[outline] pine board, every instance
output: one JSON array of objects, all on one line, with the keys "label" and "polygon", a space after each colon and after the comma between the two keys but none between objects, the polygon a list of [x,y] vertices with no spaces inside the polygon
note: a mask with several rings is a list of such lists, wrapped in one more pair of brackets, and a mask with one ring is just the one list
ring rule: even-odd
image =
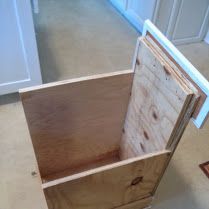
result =
[{"label": "pine board", "polygon": [[49,209],[111,209],[150,196],[163,171],[171,152],[163,151],[153,154],[147,155],[141,158],[131,159],[102,168],[98,168],[96,172],[83,174],[77,175],[77,178],[71,177],[64,182],[55,181],[51,183],[47,183],[48,187],[44,189]]},{"label": "pine board", "polygon": [[122,139],[120,156],[122,160],[139,155],[144,155],[144,154],[162,150],[166,148],[173,134],[179,126],[182,118],[184,116],[187,106],[191,101],[194,95],[194,92],[181,76],[166,63],[148,44],[147,40],[144,37],[139,40],[136,58],[135,73],[133,83],[132,92],[126,117]]},{"label": "pine board", "polygon": [[143,36],[145,37],[150,34],[156,41],[159,46],[167,53],[168,57],[172,59],[177,66],[182,69],[182,73],[195,85],[199,92],[200,98],[197,106],[192,117],[193,119],[193,123],[197,126],[195,127],[200,128],[203,126],[207,119],[209,115],[209,83],[205,78],[189,61],[162,33],[150,20],[146,20],[144,24],[143,31]]}]

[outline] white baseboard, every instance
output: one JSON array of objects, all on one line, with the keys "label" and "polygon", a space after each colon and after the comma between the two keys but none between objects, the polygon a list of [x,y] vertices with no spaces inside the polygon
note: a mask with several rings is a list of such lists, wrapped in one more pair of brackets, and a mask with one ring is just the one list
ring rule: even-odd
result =
[{"label": "white baseboard", "polygon": [[132,26],[136,28],[136,30],[137,30],[141,33],[143,29],[143,27],[144,21],[140,19],[138,18],[140,17],[135,16],[133,12],[129,11],[126,10],[126,7],[123,7],[122,4],[120,4],[118,0],[109,0],[111,3],[121,14],[122,15],[127,19]]},{"label": "white baseboard", "polygon": [[204,40],[208,45],[209,43],[209,29]]},{"label": "white baseboard", "polygon": [[37,14],[39,13],[39,4],[38,0],[32,0],[32,4],[34,13]]}]

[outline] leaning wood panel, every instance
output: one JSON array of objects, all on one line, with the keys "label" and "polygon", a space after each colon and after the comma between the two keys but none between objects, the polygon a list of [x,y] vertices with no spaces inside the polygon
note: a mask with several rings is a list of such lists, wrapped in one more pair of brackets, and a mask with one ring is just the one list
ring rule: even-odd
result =
[{"label": "leaning wood panel", "polygon": [[160,57],[148,45],[145,38],[142,38],[139,43],[135,69],[135,72],[131,96],[125,123],[121,145],[121,158],[124,159],[131,157],[165,149],[173,134],[179,125],[184,114],[187,106],[191,101],[194,95],[193,91],[189,87],[185,81]]},{"label": "leaning wood panel", "polygon": [[[199,102],[199,98],[201,95],[198,88],[194,87],[193,83],[183,75],[182,74],[182,69],[179,69],[179,66],[178,66],[174,63],[173,62],[164,50],[160,47],[158,43],[157,44],[155,39],[154,41],[152,36],[151,38],[149,33],[146,37],[146,38],[148,41],[149,45],[153,50],[157,52],[159,56],[163,58],[175,71],[176,72],[178,72],[187,84],[188,85],[190,89],[192,89],[195,94],[190,103],[186,106],[185,107],[185,113],[181,119],[180,125],[178,126],[173,134],[173,135],[168,143],[166,148],[170,150],[172,152],[168,161],[168,165],[170,161],[180,140],[182,135],[183,135],[184,131],[187,126],[194,111],[198,111],[196,107]],[[160,177],[158,184],[156,186],[155,190],[156,190],[158,186],[161,179]]]},{"label": "leaning wood panel", "polygon": [[168,143],[166,148],[170,149],[173,151],[180,138],[181,137],[177,137],[177,135],[182,134],[188,123],[190,118],[193,116],[194,118],[194,113],[197,114],[198,106],[200,107],[200,102],[202,95],[199,88],[192,82],[183,74],[182,73],[183,69],[180,69],[180,66],[176,65],[170,58],[166,52],[159,45],[159,43],[156,43],[156,40],[153,40],[153,37],[150,37],[150,34],[146,36],[146,42],[152,49],[154,51],[175,71],[180,77],[179,79],[184,80],[184,81],[189,88],[194,92],[194,95],[190,103],[186,106],[184,108],[185,115],[181,114],[182,115],[181,119],[181,123],[179,127],[176,127],[176,130]]},{"label": "leaning wood panel", "polygon": [[168,53],[150,33],[149,32],[146,36],[146,38],[151,47],[160,54],[160,56],[167,61],[172,68],[182,76],[180,77],[184,77],[184,79],[189,81],[195,87],[198,92],[199,97],[200,97],[192,116],[195,120],[196,119],[199,113],[201,108],[205,102],[207,98],[207,96],[197,84],[184,70]]},{"label": "leaning wood panel", "polygon": [[36,155],[42,177],[72,168],[78,169],[95,161],[97,162],[107,158],[118,158],[118,152],[121,134],[130,94],[133,74],[131,70],[88,77],[84,78],[74,79],[64,82],[60,82],[52,84],[47,84],[40,87],[31,88],[21,91],[21,96]]},{"label": "leaning wood panel", "polygon": [[[155,154],[147,155],[141,158],[131,159],[101,168],[97,168],[97,172],[90,174],[87,172],[82,178],[80,174],[76,180],[71,176],[71,180],[57,184],[56,181],[47,183],[43,186],[49,185],[50,187],[44,189],[49,209],[110,209],[136,201],[142,198],[149,197],[155,187],[156,184],[163,171],[170,154],[168,151],[163,151]],[[58,179],[57,183],[59,183]]]},{"label": "leaning wood panel", "polygon": [[201,73],[191,64],[175,46],[160,32],[156,26],[152,24],[150,20],[146,20],[144,24],[143,31],[143,36],[145,37],[152,36],[152,37],[155,41],[167,55],[167,56],[181,71],[193,84],[198,90],[200,97],[200,98],[197,105],[193,115],[193,121],[197,128],[201,128],[204,124],[208,117],[209,113],[209,83]]}]

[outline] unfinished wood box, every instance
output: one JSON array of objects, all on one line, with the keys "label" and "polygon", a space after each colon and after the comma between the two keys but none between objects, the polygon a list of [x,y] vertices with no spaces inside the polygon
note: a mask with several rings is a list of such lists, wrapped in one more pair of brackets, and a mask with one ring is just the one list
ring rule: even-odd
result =
[{"label": "unfinished wood box", "polygon": [[[134,62],[133,70],[129,70],[69,80],[26,89],[20,91],[21,97],[40,173],[41,183],[49,209],[140,209],[150,206],[153,196],[172,155],[191,117],[196,120],[208,96],[200,88],[173,58],[155,37],[147,28],[144,36],[138,40]],[[146,24],[153,27],[151,23]]]}]

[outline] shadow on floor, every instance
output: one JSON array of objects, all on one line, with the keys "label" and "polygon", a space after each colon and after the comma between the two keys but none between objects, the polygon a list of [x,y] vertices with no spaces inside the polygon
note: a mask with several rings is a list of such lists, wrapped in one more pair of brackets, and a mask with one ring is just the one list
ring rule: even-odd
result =
[{"label": "shadow on floor", "polygon": [[152,209],[199,209],[203,209],[199,204],[199,203],[195,198],[194,194],[192,192],[193,190],[190,184],[187,183],[187,182],[177,169],[172,161],[171,162],[167,170],[161,181],[156,193]]},{"label": "shadow on floor", "polygon": [[12,93],[14,94],[9,94],[0,96],[0,105],[11,104],[11,103],[15,103],[19,101],[20,101],[19,93]]},{"label": "shadow on floor", "polygon": [[51,45],[52,45],[50,38],[49,40],[50,34],[50,32],[43,26],[36,26],[38,27],[37,30],[42,32],[37,36],[37,40],[39,51],[39,55],[41,68],[42,76],[43,83],[47,83],[52,82],[59,80],[60,75],[59,70],[60,72],[59,67],[60,67],[56,62],[56,56],[55,58],[56,52],[53,53],[53,49]]}]

